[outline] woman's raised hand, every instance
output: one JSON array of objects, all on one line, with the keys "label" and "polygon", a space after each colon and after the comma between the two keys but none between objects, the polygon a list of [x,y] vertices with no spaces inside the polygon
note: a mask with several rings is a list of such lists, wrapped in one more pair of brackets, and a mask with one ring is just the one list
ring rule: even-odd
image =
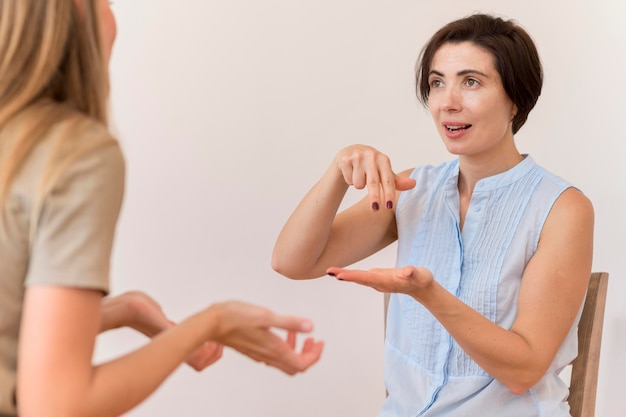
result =
[{"label": "woman's raised hand", "polygon": [[[394,208],[401,191],[415,187],[416,181],[409,177],[411,171],[407,170],[397,174],[393,171],[388,156],[370,146],[355,144],[340,150],[334,157],[322,176],[307,193],[286,222],[277,239],[272,255],[272,267],[276,272],[293,279],[309,279],[324,276],[328,267],[332,265],[346,266],[365,258],[390,244],[397,239]],[[356,203],[345,209],[340,209],[350,185],[359,190],[367,188],[367,194]]]},{"label": "woman's raised hand", "polygon": [[[277,368],[291,375],[305,370],[320,359],[323,343],[307,337],[299,353],[296,348],[297,333],[309,333],[314,327],[309,320],[296,317],[278,315],[265,308],[237,301],[217,303],[206,310],[212,312],[210,325],[214,330],[207,340],[187,358],[186,363],[199,372],[222,357],[223,346],[231,347],[255,360]],[[102,303],[101,331],[123,327],[130,327],[149,337],[153,337],[176,324],[168,319],[157,302],[147,294],[139,291],[131,291],[120,295],[105,298]],[[287,331],[284,339],[275,334],[274,329]]]},{"label": "woman's raised hand", "polygon": [[[277,368],[290,375],[304,371],[320,359],[324,343],[307,337],[299,353],[296,347],[296,338],[298,333],[308,333],[312,331],[313,325],[309,320],[297,317],[277,315],[268,309],[237,301],[230,301],[216,304],[208,308],[216,313],[212,340],[236,350],[252,359]],[[275,330],[286,330],[286,335],[283,339],[276,334]]]},{"label": "woman's raised hand", "polygon": [[355,144],[342,149],[335,157],[336,166],[340,170],[346,184],[353,186],[357,189],[367,188],[371,209],[377,211],[381,208],[393,209],[396,198],[396,191],[403,191],[415,187],[415,180],[410,178],[397,176],[392,169],[389,157],[370,146]]}]

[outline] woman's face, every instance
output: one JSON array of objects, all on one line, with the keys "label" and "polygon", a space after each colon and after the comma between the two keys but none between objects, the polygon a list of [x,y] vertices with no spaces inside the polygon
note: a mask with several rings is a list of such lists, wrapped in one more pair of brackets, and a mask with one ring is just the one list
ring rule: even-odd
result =
[{"label": "woman's face", "polygon": [[446,147],[451,154],[472,156],[481,155],[494,155],[510,146],[513,140],[512,123],[516,108],[504,90],[500,76],[495,67],[493,55],[469,41],[459,43],[445,43],[438,49],[433,58],[429,78],[430,91],[428,99],[428,105],[438,131]]}]

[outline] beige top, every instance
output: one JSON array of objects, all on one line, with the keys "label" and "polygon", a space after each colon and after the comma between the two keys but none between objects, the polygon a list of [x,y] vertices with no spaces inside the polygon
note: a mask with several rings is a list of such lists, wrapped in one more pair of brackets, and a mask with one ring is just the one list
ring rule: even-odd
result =
[{"label": "beige top", "polygon": [[[23,299],[25,288],[32,285],[57,285],[96,289],[108,292],[110,259],[115,229],[124,192],[125,164],[119,145],[114,141],[81,154],[74,159],[52,185],[51,191],[37,205],[36,192],[53,149],[52,140],[44,139],[32,151],[15,177],[0,216],[0,415],[16,415],[15,401],[17,346]],[[90,122],[88,133],[72,140],[72,147],[79,147],[108,135],[104,127]],[[31,213],[36,210],[37,227],[33,241],[29,243]]]}]

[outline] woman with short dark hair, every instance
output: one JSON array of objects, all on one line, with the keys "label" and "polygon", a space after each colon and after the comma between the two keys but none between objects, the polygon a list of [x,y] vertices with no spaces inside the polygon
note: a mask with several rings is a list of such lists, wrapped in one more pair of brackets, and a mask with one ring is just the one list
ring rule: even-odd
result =
[{"label": "woman with short dark hair", "polygon": [[[417,93],[430,112],[446,149],[457,158],[435,166],[421,166],[395,174],[388,157],[370,146],[353,145],[339,151],[329,168],[304,198],[283,227],[274,249],[272,263],[274,270],[295,280],[329,275],[391,293],[387,319],[385,353],[385,380],[388,396],[378,417],[453,416],[569,417],[568,390],[558,373],[577,356],[577,325],[591,269],[593,241],[593,208],[587,197],[569,183],[539,166],[531,157],[518,151],[513,135],[523,126],[541,91],[542,71],[537,51],[529,35],[516,23],[479,13],[453,22],[440,29],[424,47],[417,72]],[[396,267],[363,271],[343,269],[397,241],[398,247]],[[349,186],[368,190],[365,198],[343,211],[336,213]]]}]

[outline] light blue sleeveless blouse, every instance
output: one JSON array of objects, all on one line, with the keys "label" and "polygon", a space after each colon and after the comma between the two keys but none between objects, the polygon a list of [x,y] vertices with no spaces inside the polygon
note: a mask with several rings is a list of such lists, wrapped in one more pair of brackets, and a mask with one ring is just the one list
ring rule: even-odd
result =
[{"label": "light blue sleeveless blouse", "polygon": [[[441,285],[464,302],[503,328],[510,329],[516,317],[518,292],[525,267],[536,251],[541,230],[550,210],[558,196],[571,185],[537,165],[529,155],[522,162],[506,172],[481,180],[476,184],[466,215],[463,230],[459,229],[458,159],[436,166],[417,167],[410,176],[417,181],[416,187],[401,194],[396,211],[399,235],[398,240],[397,267],[413,265],[429,268]],[[409,296],[393,294],[390,300],[386,331],[385,356],[385,383],[389,394],[378,417],[413,417],[420,416],[453,417],[569,417],[569,408],[567,404],[568,388],[558,375],[577,355],[577,319],[545,376],[530,390],[520,395],[514,395],[503,385],[486,373],[463,351],[442,326],[424,307]]]}]

